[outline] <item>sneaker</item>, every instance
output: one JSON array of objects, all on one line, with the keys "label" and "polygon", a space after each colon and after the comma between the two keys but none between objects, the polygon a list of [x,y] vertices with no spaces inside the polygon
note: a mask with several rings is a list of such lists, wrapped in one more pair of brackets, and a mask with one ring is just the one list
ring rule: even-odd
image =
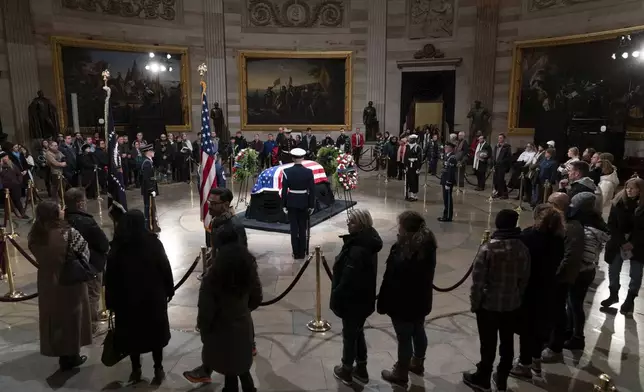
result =
[{"label": "sneaker", "polygon": [[352,368],[345,367],[344,365],[339,365],[334,367],[333,372],[334,377],[340,381],[344,384],[348,386],[352,384],[353,383],[352,372]]},{"label": "sneaker", "polygon": [[543,350],[541,355],[541,359],[543,363],[553,363],[562,362],[563,360],[563,353],[561,352],[556,352],[550,349],[551,348],[547,348]]},{"label": "sneaker", "polygon": [[191,371],[187,371],[183,373],[184,378],[186,378],[189,382],[197,384],[201,383],[202,384],[212,383],[211,375],[206,373],[202,366],[199,366]]},{"label": "sneaker", "polygon": [[583,350],[585,347],[585,339],[582,337],[573,337],[565,341],[563,346],[564,348],[572,351],[573,350]]},{"label": "sneaker", "polygon": [[532,373],[531,368],[530,366],[521,364],[519,361],[516,361],[513,367],[510,372],[510,375],[517,378],[524,379],[531,379],[532,377]]},{"label": "sneaker", "polygon": [[358,363],[353,367],[352,372],[352,378],[363,384],[367,384],[369,381],[369,377],[367,369],[366,363]]},{"label": "sneaker", "polygon": [[463,382],[468,386],[476,391],[483,392],[491,392],[491,383],[489,378],[486,379],[482,374],[478,372],[465,372],[463,375]]}]

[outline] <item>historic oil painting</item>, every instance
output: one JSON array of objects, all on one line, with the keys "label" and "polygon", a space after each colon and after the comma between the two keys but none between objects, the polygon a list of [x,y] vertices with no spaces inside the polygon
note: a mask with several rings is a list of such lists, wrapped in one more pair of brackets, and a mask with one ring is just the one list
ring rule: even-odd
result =
[{"label": "historic oil painting", "polygon": [[644,75],[639,71],[642,63],[639,51],[644,43],[644,34],[635,32],[622,35],[614,33],[592,37],[577,37],[518,43],[515,49],[510,102],[509,127],[512,133],[530,133],[545,119],[558,119],[562,123],[567,123],[574,119],[602,119],[616,127],[622,127],[630,133],[644,132]]},{"label": "historic oil painting", "polygon": [[319,52],[315,53],[295,52],[242,52],[240,56],[240,61],[242,116],[242,129],[270,129],[277,125],[283,125],[298,129],[308,127],[323,129],[334,129],[351,124],[350,118],[351,64],[351,52]]},{"label": "historic oil painting", "polygon": [[186,81],[187,61],[187,50],[181,48],[152,46],[152,47],[78,40],[53,39],[56,63],[58,106],[61,107],[63,127],[72,126],[72,93],[77,95],[78,118],[80,129],[94,127],[99,119],[104,117],[104,104],[105,100],[104,81],[101,74],[107,68],[110,72],[110,77],[107,83],[111,90],[111,104],[114,121],[117,126],[132,127],[151,118],[160,118],[169,130],[189,130],[189,103],[185,98],[188,94],[188,85]]}]

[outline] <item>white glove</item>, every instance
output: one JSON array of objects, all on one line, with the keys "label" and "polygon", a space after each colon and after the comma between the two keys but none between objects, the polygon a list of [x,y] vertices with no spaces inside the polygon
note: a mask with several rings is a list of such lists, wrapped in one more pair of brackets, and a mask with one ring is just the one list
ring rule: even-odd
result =
[{"label": "white glove", "polygon": [[451,188],[451,186],[449,185],[445,185],[444,188],[445,190],[449,191]]},{"label": "white glove", "polygon": [[417,175],[420,174],[420,170],[416,170],[416,173]]},{"label": "white glove", "polygon": [[156,192],[154,191],[152,191],[151,194],[152,197],[156,197]]},{"label": "white glove", "polygon": [[283,212],[286,214],[288,214],[288,209],[287,208],[283,208]]},{"label": "white glove", "polygon": [[310,208],[308,209],[309,215],[312,215],[314,212],[314,208]]}]

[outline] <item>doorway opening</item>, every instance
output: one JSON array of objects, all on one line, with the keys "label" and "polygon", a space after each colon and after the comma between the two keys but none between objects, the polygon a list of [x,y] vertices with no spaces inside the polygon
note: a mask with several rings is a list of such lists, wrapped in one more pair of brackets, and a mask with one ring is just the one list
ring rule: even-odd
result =
[{"label": "doorway opening", "polygon": [[454,128],[455,106],[455,70],[444,70],[440,71],[402,72],[401,102],[400,125],[401,133],[407,129],[422,128],[426,125],[433,125],[441,129],[441,135],[444,139]]}]

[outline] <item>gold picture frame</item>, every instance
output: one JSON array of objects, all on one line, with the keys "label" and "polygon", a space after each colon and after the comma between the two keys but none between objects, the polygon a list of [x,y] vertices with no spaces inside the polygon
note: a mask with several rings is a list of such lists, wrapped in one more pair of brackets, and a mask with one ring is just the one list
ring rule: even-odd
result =
[{"label": "gold picture frame", "polygon": [[[238,58],[239,88],[241,113],[241,131],[265,131],[274,130],[277,126],[281,126],[296,130],[304,130],[309,127],[315,131],[325,131],[338,130],[341,128],[351,129],[352,125],[352,76],[353,72],[352,51],[333,51],[323,52],[301,51],[238,51]],[[345,59],[344,124],[248,124],[248,99],[247,94],[248,88],[247,59],[282,59]]]},{"label": "gold picture frame", "polygon": [[57,105],[60,111],[59,121],[61,130],[65,130],[69,123],[65,92],[64,73],[62,51],[63,47],[71,47],[88,48],[98,50],[122,52],[133,52],[140,53],[159,52],[180,55],[181,59],[180,63],[181,107],[183,119],[183,124],[166,126],[167,132],[188,132],[192,130],[191,113],[191,108],[190,66],[188,48],[176,46],[137,44],[116,42],[56,36],[52,36],[50,40],[52,49],[54,79]]},{"label": "gold picture frame", "polygon": [[[518,128],[522,81],[522,72],[523,50],[532,48],[557,46],[592,42],[618,38],[623,35],[644,31],[644,26],[635,26],[626,28],[583,34],[538,39],[521,41],[516,41],[513,47],[509,94],[508,119],[508,135],[519,136],[530,136],[534,135],[534,128]],[[637,133],[637,135],[627,132],[626,138],[644,138],[644,134]]]}]

